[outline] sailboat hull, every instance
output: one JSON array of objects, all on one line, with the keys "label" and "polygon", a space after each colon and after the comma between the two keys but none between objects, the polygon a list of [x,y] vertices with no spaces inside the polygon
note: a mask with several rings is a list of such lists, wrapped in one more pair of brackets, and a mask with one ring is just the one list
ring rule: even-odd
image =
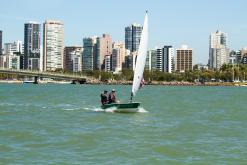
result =
[{"label": "sailboat hull", "polygon": [[114,110],[114,112],[125,113],[133,113],[137,112],[140,105],[140,102],[133,102],[131,103],[115,103],[102,105],[101,108],[105,110],[113,108]]}]

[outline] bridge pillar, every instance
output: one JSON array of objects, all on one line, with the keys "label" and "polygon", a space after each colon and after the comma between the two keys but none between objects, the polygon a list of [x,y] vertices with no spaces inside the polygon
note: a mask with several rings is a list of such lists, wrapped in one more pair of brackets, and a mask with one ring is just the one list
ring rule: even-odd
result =
[{"label": "bridge pillar", "polygon": [[79,80],[72,80],[71,84],[85,84],[86,82],[86,80],[82,79],[84,80],[81,79]]},{"label": "bridge pillar", "polygon": [[78,80],[80,84],[85,84],[86,80]]},{"label": "bridge pillar", "polygon": [[38,84],[38,76],[36,76],[35,75],[33,84]]}]

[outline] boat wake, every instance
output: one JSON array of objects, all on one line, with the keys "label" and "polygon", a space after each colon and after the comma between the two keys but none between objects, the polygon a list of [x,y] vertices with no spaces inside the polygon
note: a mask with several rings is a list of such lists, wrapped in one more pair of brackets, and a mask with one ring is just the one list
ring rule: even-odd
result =
[{"label": "boat wake", "polygon": [[[94,107],[90,108],[85,108],[83,109],[90,110],[96,112],[101,112],[112,113],[117,112],[117,108],[116,107],[106,108],[108,109],[103,109],[99,107]],[[149,112],[142,107],[139,107],[136,113],[147,113]]]},{"label": "boat wake", "polygon": [[149,112],[142,107],[139,107],[137,112],[140,113],[147,113]]},{"label": "boat wake", "polygon": [[103,109],[99,107],[92,107],[90,108],[85,108],[83,109],[90,110],[96,112],[108,112],[113,113],[116,109],[116,107],[109,108],[107,109]]}]

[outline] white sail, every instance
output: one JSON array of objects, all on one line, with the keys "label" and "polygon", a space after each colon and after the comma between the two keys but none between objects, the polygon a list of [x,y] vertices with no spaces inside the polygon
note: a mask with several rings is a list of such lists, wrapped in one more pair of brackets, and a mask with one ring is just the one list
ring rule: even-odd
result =
[{"label": "white sail", "polygon": [[143,79],[143,75],[146,59],[147,54],[148,38],[148,20],[147,11],[146,13],[143,28],[142,32],[141,37],[140,43],[138,51],[137,58],[134,71],[134,76],[132,88],[132,96],[134,96],[140,87],[142,79]]}]

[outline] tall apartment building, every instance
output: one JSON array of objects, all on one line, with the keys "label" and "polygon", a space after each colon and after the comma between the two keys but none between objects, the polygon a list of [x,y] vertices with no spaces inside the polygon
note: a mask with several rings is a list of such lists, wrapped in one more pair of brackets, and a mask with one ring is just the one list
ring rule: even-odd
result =
[{"label": "tall apartment building", "polygon": [[1,55],[2,59],[1,57],[2,64],[0,64],[3,67],[11,69],[23,69],[23,56],[24,46],[22,42],[22,41],[19,41],[19,40],[12,43],[5,43],[4,46],[4,53]]},{"label": "tall apartment building", "polygon": [[4,54],[12,55],[17,53],[22,54],[23,54],[24,49],[24,45],[23,45],[22,41],[17,40],[17,41],[12,42],[14,43],[5,43],[4,46]]},{"label": "tall apartment building", "polygon": [[71,52],[70,54],[71,54],[72,67],[73,71],[72,69],[73,72],[78,72],[82,71],[82,55],[83,49],[81,48],[77,48],[77,49]]},{"label": "tall apartment building", "polygon": [[[97,46],[95,61],[95,65],[96,63],[95,67],[97,67],[94,69],[101,70],[105,70],[106,66],[105,68],[105,62],[106,56],[110,56],[111,58],[112,50],[112,40],[109,34],[103,34],[102,37],[98,37],[97,40],[97,44],[96,48]],[[108,60],[108,57],[107,58]]]},{"label": "tall apartment building", "polygon": [[123,43],[121,42],[115,42],[113,43],[112,58],[112,70],[116,72],[121,71],[124,65],[125,61],[125,47]]},{"label": "tall apartment building", "polygon": [[133,52],[128,52],[126,49],[127,52],[125,58],[125,68],[132,70],[136,69],[135,68],[136,61],[137,57],[137,51]]},{"label": "tall apartment building", "polygon": [[9,69],[9,56],[7,55],[1,55],[0,58],[0,68],[5,68]]},{"label": "tall apartment building", "polygon": [[44,71],[50,70],[53,71],[57,69],[63,69],[63,65],[64,41],[64,30],[63,23],[59,21],[51,20],[46,20],[43,26],[44,27],[43,32],[43,63]]},{"label": "tall apartment building", "polygon": [[0,29],[0,55],[2,55],[2,31]]},{"label": "tall apartment building", "polygon": [[156,70],[156,65],[157,61],[156,50],[154,49],[152,50],[148,50],[147,52],[147,56],[146,60],[145,69],[150,71],[152,70]]},{"label": "tall apartment building", "polygon": [[193,53],[192,49],[189,49],[187,45],[182,45],[182,47],[181,48],[176,50],[176,56],[177,54],[176,61],[176,71],[181,72],[185,72],[186,70],[190,70],[194,69],[192,67],[192,57]]},{"label": "tall apartment building", "polygon": [[104,70],[107,71],[111,71],[111,56],[110,55],[106,55],[104,58]]},{"label": "tall apartment building", "polygon": [[163,56],[162,55],[163,59],[162,61],[163,63],[163,72],[165,72],[172,73],[174,70],[174,48],[171,46],[164,46],[162,50]]},{"label": "tall apartment building", "polygon": [[97,44],[96,46],[97,41],[97,37],[90,37],[86,38],[83,38],[83,45],[82,62],[82,69],[85,70],[94,70],[99,69],[98,67],[100,59],[98,58],[100,57],[96,57],[97,49]]},{"label": "tall apartment building", "polygon": [[209,40],[209,68],[212,69],[220,69],[220,68],[223,64],[227,63],[229,54],[229,50],[227,47],[227,34],[223,32],[219,31],[214,32],[216,33],[211,33]]},{"label": "tall apartment building", "polygon": [[247,64],[247,46],[246,48],[242,48],[241,52],[240,50],[241,54],[241,61],[243,64]]},{"label": "tall apartment building", "polygon": [[39,70],[40,62],[40,24],[36,22],[29,22],[24,24],[24,69]]},{"label": "tall apartment building", "polygon": [[82,47],[78,46],[68,46],[64,48],[64,70],[71,71],[73,71],[73,61],[72,57],[76,55],[76,56],[80,56],[78,55],[82,56]]},{"label": "tall apartment building", "polygon": [[156,51],[156,70],[161,71],[162,71],[162,65],[163,67],[162,62],[162,53],[163,55],[162,50],[161,48],[157,48]]},{"label": "tall apartment building", "polygon": [[139,24],[134,23],[134,24],[131,25],[127,27],[125,27],[125,48],[131,51],[132,52],[138,51],[140,43],[141,36],[142,30],[143,27]]},{"label": "tall apartment building", "polygon": [[173,50],[172,46],[164,46],[163,48],[159,49],[156,50],[156,59],[157,57],[156,61],[157,59],[156,69],[162,72],[166,72],[171,73],[174,71],[174,48]]}]

